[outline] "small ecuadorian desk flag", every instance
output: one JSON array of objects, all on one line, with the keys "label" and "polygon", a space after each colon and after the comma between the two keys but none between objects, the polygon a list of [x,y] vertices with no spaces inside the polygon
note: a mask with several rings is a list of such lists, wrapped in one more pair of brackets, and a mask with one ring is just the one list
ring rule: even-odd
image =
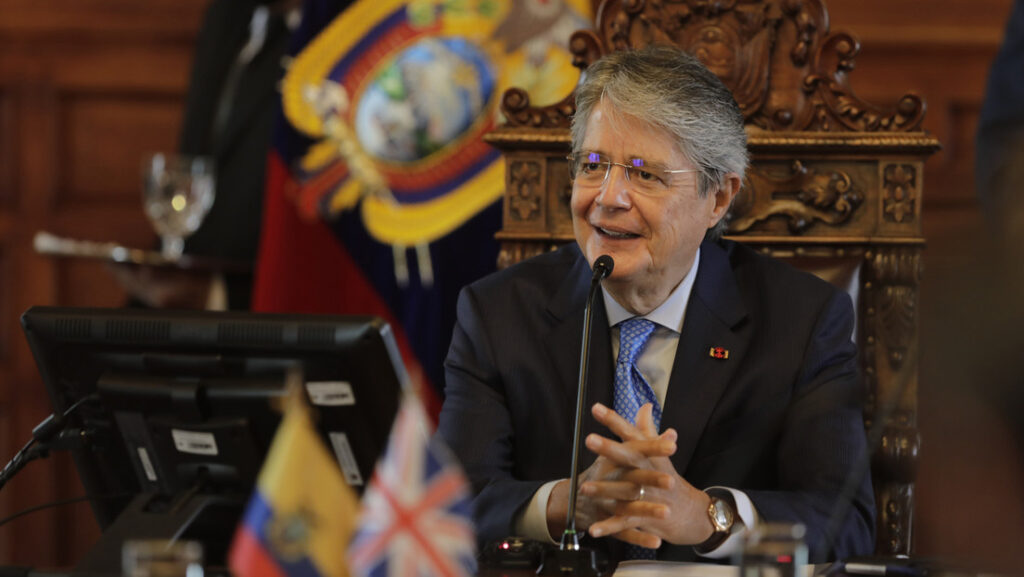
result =
[{"label": "small ecuadorian desk flag", "polygon": [[292,385],[284,416],[273,441],[249,504],[236,533],[229,556],[229,565],[235,577],[347,577],[348,572],[343,553],[351,538],[358,513],[357,498],[345,482],[337,465],[316,433],[300,388]]}]

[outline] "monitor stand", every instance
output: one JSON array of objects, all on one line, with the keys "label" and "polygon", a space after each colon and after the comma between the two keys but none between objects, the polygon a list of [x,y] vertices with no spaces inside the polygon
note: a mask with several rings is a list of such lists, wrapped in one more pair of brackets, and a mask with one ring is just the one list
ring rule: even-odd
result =
[{"label": "monitor stand", "polygon": [[152,493],[145,493],[137,495],[111,525],[104,530],[98,542],[89,551],[75,568],[74,575],[122,575],[122,548],[125,541],[138,539],[195,540],[201,542],[204,548],[204,564],[225,566],[228,547],[237,527],[245,502],[242,498],[236,495],[215,495],[187,492],[174,497]]}]

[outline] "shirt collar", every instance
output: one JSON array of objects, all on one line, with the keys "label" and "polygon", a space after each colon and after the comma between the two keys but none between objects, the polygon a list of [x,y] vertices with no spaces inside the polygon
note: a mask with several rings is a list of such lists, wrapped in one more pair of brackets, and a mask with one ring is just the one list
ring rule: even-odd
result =
[{"label": "shirt collar", "polygon": [[[681,333],[685,313],[695,280],[700,258],[700,247],[697,248],[693,264],[682,280],[663,303],[649,313],[640,317],[650,320],[658,325],[665,327],[677,333]],[[609,322],[609,326],[613,327],[618,324],[635,316],[623,307],[602,287],[602,294]]]}]

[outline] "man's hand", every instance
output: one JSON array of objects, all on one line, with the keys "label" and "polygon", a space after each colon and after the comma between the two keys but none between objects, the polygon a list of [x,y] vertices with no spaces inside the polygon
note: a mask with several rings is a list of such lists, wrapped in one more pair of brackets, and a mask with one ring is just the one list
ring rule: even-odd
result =
[{"label": "man's hand", "polygon": [[[677,432],[670,430],[659,436],[655,434],[648,438],[639,436],[622,443],[614,442],[614,446],[606,447],[609,456],[599,455],[593,464],[579,474],[580,489],[576,505],[576,521],[578,529],[586,529],[595,523],[618,515],[622,504],[628,502],[629,507],[627,513],[654,516],[666,514],[665,508],[653,503],[636,501],[640,486],[668,488],[673,481],[671,476],[656,470],[650,465],[650,457],[667,457],[675,453]],[[569,480],[561,480],[553,489],[548,501],[547,516],[549,533],[557,540],[564,530],[568,510]],[[620,497],[602,494],[590,497],[582,491],[591,482],[601,482]],[[638,412],[638,418],[651,419],[651,406],[647,405]],[[596,435],[590,435],[587,440],[588,446],[592,442],[613,442]],[[636,538],[649,542],[653,537],[637,535]]]},{"label": "man's hand", "polygon": [[108,268],[119,283],[129,295],[154,308],[204,309],[209,298],[212,280],[210,273],[133,264],[109,263]]},{"label": "man's hand", "polygon": [[[622,441],[616,441],[594,434],[587,437],[586,446],[599,457],[588,472],[601,465],[594,475],[583,477],[580,488],[581,500],[601,504],[587,531],[594,536],[612,535],[624,541],[649,548],[659,547],[662,540],[677,544],[699,544],[711,536],[713,528],[707,515],[710,499],[706,493],[695,488],[677,473],[669,458],[675,451],[676,431],[669,429],[659,437],[653,423],[651,404],[644,405],[637,414],[637,425],[632,425],[615,412],[600,404],[595,404],[592,412],[597,421],[608,427]],[[659,450],[667,442],[671,442],[671,451]]]}]

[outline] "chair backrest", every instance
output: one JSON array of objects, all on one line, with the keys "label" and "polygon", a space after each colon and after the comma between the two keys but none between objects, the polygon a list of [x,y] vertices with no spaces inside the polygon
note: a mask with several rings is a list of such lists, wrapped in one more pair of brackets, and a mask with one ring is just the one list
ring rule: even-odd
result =
[{"label": "chair backrest", "polygon": [[[741,194],[733,208],[727,236],[813,272],[850,291],[858,308],[857,338],[869,396],[865,411],[866,427],[877,435],[872,468],[879,516],[876,553],[907,554],[911,551],[915,471],[919,439],[916,424],[918,376],[918,286],[921,272],[923,161],[940,147],[937,140],[920,130],[926,103],[910,93],[889,109],[864,103],[851,90],[847,80],[860,46],[850,34],[830,32],[827,10],[821,0],[770,0],[657,2],[606,0],[599,9],[594,30],[576,32],[569,42],[576,66],[583,69],[606,53],[657,44],[676,45],[696,55],[730,87],[745,116],[752,162]],[[514,88],[505,93],[502,106],[508,121],[488,136],[488,141],[503,151],[506,164],[506,186],[499,266],[503,267],[573,239],[569,205],[571,188],[565,164],[569,146],[568,124],[574,111],[574,94],[551,106],[533,107],[526,92]]]}]

